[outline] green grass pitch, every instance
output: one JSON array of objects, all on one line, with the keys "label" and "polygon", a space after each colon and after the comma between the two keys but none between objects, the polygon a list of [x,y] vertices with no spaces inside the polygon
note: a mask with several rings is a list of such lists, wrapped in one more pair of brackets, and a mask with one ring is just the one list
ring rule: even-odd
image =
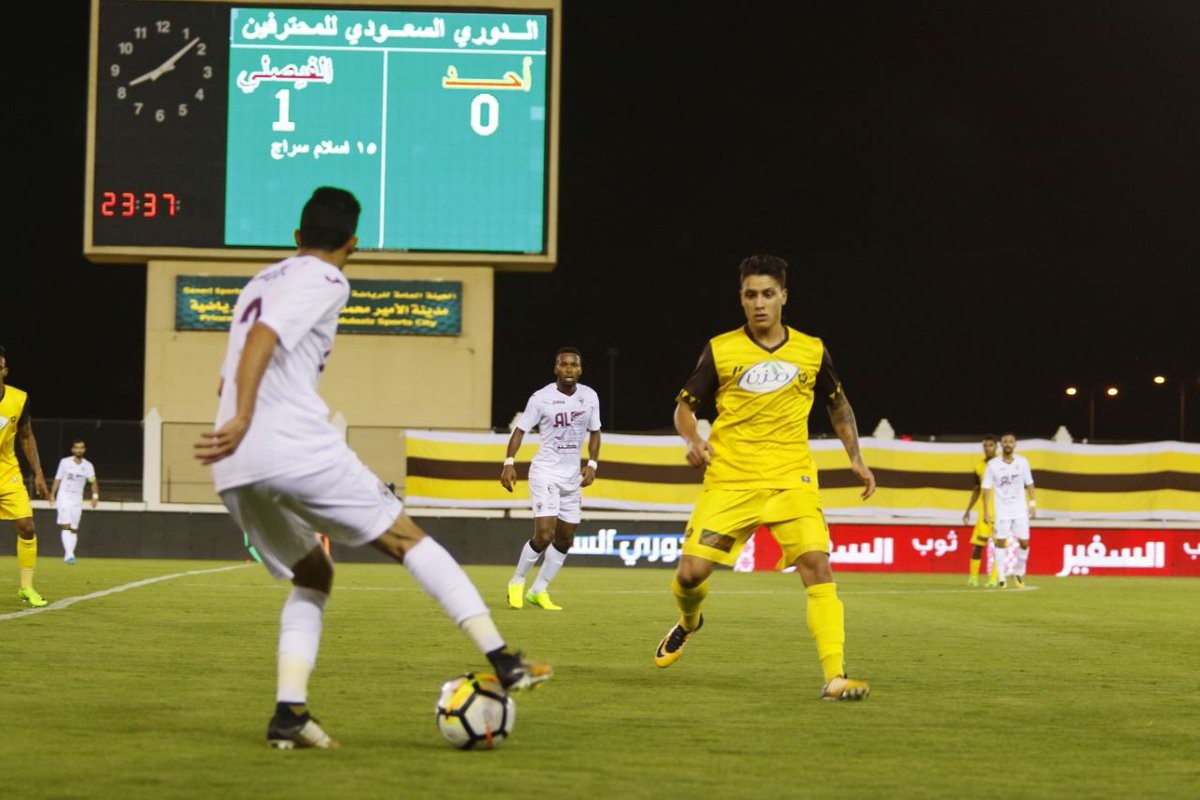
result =
[{"label": "green grass pitch", "polygon": [[402,567],[340,564],[309,704],[343,747],[337,751],[272,751],[265,744],[265,727],[273,707],[277,618],[287,587],[270,579],[261,566],[187,561],[84,559],[69,568],[51,557],[39,560],[38,587],[53,603],[171,574],[234,567],[146,583],[36,614],[15,617],[17,563],[0,557],[0,717],[8,729],[0,769],[0,797],[39,798],[394,798],[523,797],[531,798],[1024,797],[1194,797],[1200,782],[1200,580],[1031,577],[1027,591],[967,590],[964,576],[841,574],[838,580],[847,615],[849,671],[872,682],[872,696],[863,704],[819,702],[820,677],[798,577],[779,574],[715,574],[705,611],[707,623],[675,666],[661,671],[652,664],[654,645],[676,618],[667,571],[564,567],[552,589],[564,612],[502,607],[508,567],[469,567],[510,643],[556,665],[553,681],[518,697],[515,735],[494,752],[458,752],[439,738],[432,713],[440,683],[484,661]]}]

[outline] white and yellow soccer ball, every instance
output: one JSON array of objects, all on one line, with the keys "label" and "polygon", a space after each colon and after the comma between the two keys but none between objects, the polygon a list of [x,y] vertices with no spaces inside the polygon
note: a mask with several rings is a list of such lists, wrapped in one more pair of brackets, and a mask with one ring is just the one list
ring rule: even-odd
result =
[{"label": "white and yellow soccer ball", "polygon": [[460,749],[493,749],[511,735],[515,722],[516,708],[515,701],[504,689],[496,675],[485,673],[467,673],[445,682],[442,686],[436,709],[436,718],[438,729],[446,740]]}]

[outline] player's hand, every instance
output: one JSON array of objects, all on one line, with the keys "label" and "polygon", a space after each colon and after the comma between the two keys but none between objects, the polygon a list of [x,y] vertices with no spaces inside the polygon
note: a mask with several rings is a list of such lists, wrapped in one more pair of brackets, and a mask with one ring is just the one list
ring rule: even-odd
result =
[{"label": "player's hand", "polygon": [[965,526],[970,524],[970,511],[964,513],[962,518],[962,522]]},{"label": "player's hand", "polygon": [[713,453],[713,449],[707,440],[697,438],[689,442],[686,454],[686,459],[691,466],[699,468],[711,464],[711,458]]},{"label": "player's hand", "polygon": [[990,515],[985,513],[984,518],[984,524],[987,525],[991,525],[992,523],[992,519]]},{"label": "player's hand", "polygon": [[206,465],[212,464],[225,458],[234,453],[244,437],[249,425],[249,420],[243,420],[236,416],[217,429],[202,432],[200,441],[196,442],[194,446],[196,458]]},{"label": "player's hand", "polygon": [[594,482],[596,475],[596,471],[594,468],[585,465],[582,469],[581,474],[581,488],[589,486]]},{"label": "player's hand", "polygon": [[1032,519],[1036,518],[1037,514],[1037,510],[1035,506],[1030,506],[1028,510],[1029,512],[1029,518]]},{"label": "player's hand", "polygon": [[876,490],[876,480],[872,472],[861,459],[855,459],[851,464],[851,469],[855,474],[863,483],[865,488],[859,497],[864,500],[868,499]]},{"label": "player's hand", "polygon": [[47,500],[51,499],[50,491],[43,476],[39,475],[35,475],[35,489],[40,497]]},{"label": "player's hand", "polygon": [[90,502],[91,502],[91,506],[93,509],[97,508],[99,502],[97,498],[92,498]]},{"label": "player's hand", "polygon": [[517,474],[514,465],[504,465],[501,472],[500,481],[504,488],[511,493],[513,491],[517,478]]}]

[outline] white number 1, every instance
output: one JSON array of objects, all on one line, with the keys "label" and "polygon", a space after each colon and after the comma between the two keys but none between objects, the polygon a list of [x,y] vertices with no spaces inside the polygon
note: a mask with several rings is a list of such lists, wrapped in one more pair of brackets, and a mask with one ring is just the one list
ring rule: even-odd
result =
[{"label": "white number 1", "polygon": [[290,96],[290,92],[285,89],[279,91],[273,96],[279,100],[279,119],[272,123],[272,127],[273,131],[282,132],[291,132],[295,130],[295,123],[289,120]]}]

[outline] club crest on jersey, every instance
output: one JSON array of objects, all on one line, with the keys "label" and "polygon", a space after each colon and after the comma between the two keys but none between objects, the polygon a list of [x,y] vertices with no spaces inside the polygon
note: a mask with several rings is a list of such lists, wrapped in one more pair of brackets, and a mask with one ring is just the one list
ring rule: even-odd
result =
[{"label": "club crest on jersey", "polygon": [[765,360],[757,363],[745,370],[738,379],[738,386],[743,389],[755,393],[770,393],[787,385],[800,373],[799,366],[786,361],[776,360]]}]

